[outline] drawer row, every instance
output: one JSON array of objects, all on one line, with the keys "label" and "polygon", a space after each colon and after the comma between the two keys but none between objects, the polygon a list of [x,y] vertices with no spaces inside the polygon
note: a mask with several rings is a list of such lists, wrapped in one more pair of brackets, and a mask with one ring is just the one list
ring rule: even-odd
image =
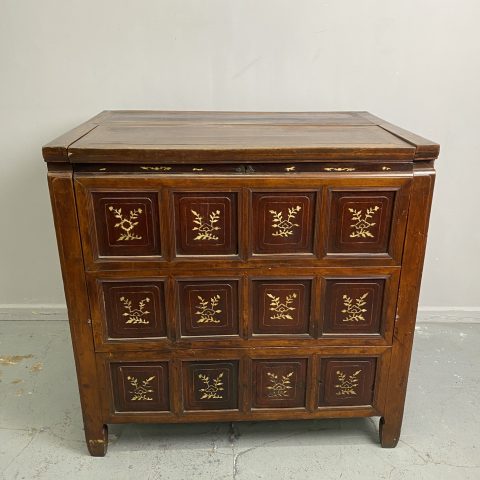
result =
[{"label": "drawer row", "polygon": [[283,409],[312,410],[355,406],[381,409],[382,390],[387,376],[389,349],[383,351],[364,354],[342,355],[304,354],[282,355],[265,353],[260,355],[250,352],[221,351],[217,353],[207,352],[183,355],[183,358],[171,358],[154,355],[155,359],[143,360],[141,354],[130,355],[129,360],[99,355],[99,369],[101,379],[106,385],[103,402],[106,415],[145,414],[157,412],[184,414],[205,411],[237,411],[246,412]]},{"label": "drawer row", "polygon": [[214,341],[221,345],[238,345],[245,342],[298,341],[318,341],[359,344],[390,344],[396,303],[399,268],[359,270],[347,275],[335,268],[323,274],[293,273],[277,275],[273,272],[252,274],[216,276],[214,271],[203,276],[189,277],[178,275],[124,278],[89,275],[88,283],[95,339],[97,350],[134,349],[141,344],[151,344],[152,348],[176,344]]},{"label": "drawer row", "polygon": [[195,181],[195,189],[169,185],[131,181],[124,186],[118,181],[112,184],[111,179],[85,179],[76,181],[79,214],[87,267],[114,261],[185,261],[220,258],[232,260],[287,258],[319,260],[331,258],[390,259],[400,263],[406,220],[409,192],[409,178],[384,178],[360,182],[350,178],[337,186],[333,184],[308,186],[308,181],[298,181],[267,190],[262,182],[262,187],[237,188],[229,184],[211,188],[209,181]]}]

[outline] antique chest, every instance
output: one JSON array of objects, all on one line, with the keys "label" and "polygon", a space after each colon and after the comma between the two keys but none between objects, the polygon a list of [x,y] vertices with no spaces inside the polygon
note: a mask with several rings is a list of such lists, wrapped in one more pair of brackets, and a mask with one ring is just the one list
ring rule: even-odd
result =
[{"label": "antique chest", "polygon": [[433,164],[440,146],[364,112],[320,113],[274,113],[105,111],[45,146],[42,153],[48,165],[48,178],[67,303],[88,449],[92,455],[104,456],[107,446],[107,424],[130,422],[197,422],[379,416],[381,446],[395,447],[400,434],[434,179]]}]

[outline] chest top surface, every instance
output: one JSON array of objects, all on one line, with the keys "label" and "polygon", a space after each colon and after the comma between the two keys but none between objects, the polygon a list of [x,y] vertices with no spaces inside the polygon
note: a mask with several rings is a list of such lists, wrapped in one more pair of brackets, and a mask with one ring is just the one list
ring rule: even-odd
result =
[{"label": "chest top surface", "polygon": [[387,158],[392,161],[411,162],[421,160],[434,160],[439,152],[438,144],[395,126],[366,112],[307,112],[303,113],[235,112],[180,112],[158,111],[105,111],[44,146],[43,155],[46,162],[81,163],[195,163],[272,162],[293,161],[330,161],[341,160],[356,161],[383,160]]}]

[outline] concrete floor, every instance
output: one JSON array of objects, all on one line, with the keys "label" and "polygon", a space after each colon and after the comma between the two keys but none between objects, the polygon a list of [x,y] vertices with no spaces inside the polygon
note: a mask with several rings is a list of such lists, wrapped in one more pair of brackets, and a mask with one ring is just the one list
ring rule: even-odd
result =
[{"label": "concrete floor", "polygon": [[229,424],[165,425],[137,425],[111,426],[109,450],[105,458],[93,458],[88,455],[84,442],[79,402],[67,323],[60,321],[0,321],[0,479],[138,479],[235,480],[272,479],[370,479],[480,480],[480,324],[420,324],[417,328],[414,353],[402,437],[396,449],[381,449],[378,444],[377,419],[271,422],[236,424],[237,435],[231,435]]}]

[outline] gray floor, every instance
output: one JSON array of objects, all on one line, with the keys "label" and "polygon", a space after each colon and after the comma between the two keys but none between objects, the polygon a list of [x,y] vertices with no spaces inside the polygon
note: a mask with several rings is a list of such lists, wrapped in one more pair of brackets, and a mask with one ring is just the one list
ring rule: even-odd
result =
[{"label": "gray floor", "polygon": [[78,396],[67,324],[60,321],[1,321],[0,326],[0,478],[5,479],[196,479],[235,479],[239,480],[266,479],[371,479],[434,479],[480,479],[480,324],[421,324],[417,327],[413,362],[402,437],[396,449],[381,449],[378,444],[377,419],[334,420],[293,422],[275,422],[236,424],[238,431],[233,437],[227,424],[111,426],[109,451],[106,457],[101,459],[88,456],[84,442]]}]

